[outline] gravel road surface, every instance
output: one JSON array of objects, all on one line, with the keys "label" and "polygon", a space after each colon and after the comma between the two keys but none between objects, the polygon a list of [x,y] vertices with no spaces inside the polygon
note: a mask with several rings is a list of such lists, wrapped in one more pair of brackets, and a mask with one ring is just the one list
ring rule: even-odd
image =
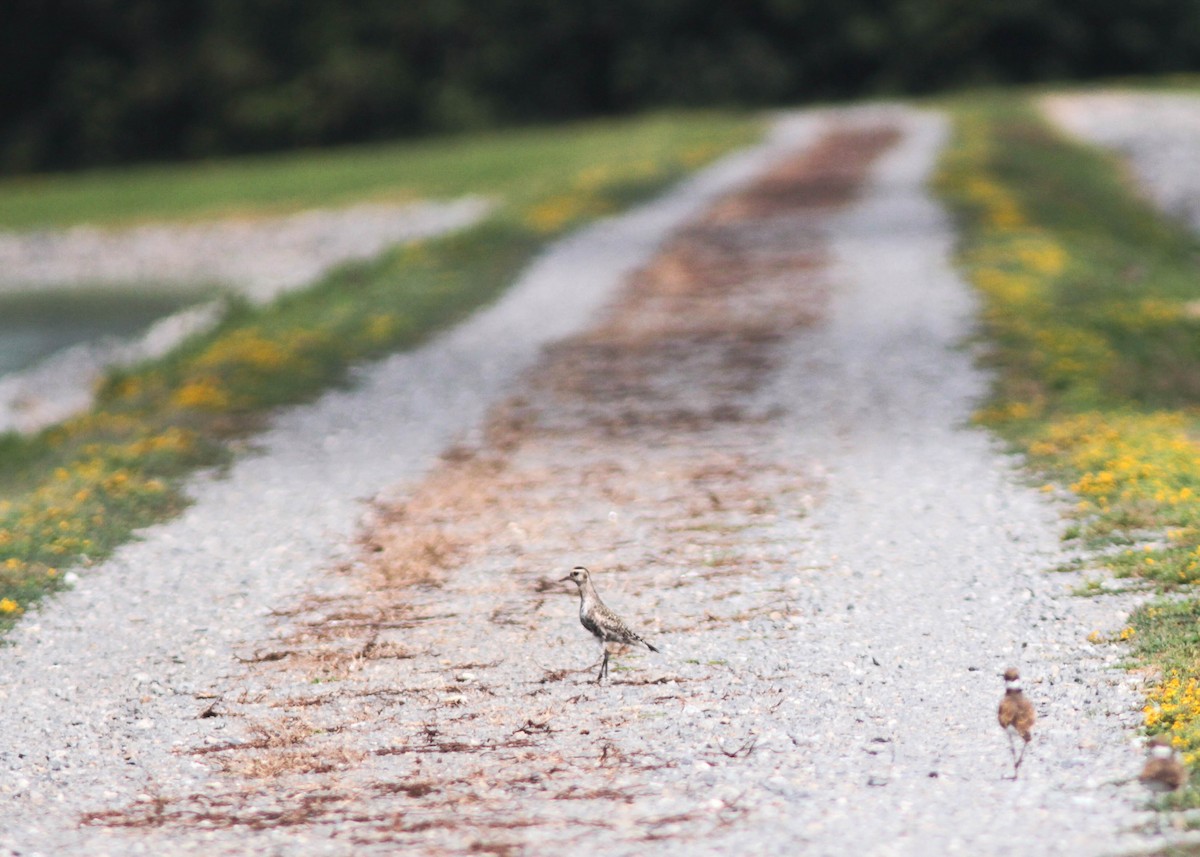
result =
[{"label": "gravel road surface", "polygon": [[1088,142],[1108,148],[1125,158],[1139,187],[1164,210],[1183,218],[1195,228],[1200,230],[1200,96],[1188,93],[1117,90],[1102,90],[1097,92],[1056,94],[1042,99],[1041,104],[1046,115],[1066,130]]},{"label": "gravel road surface", "polygon": [[0,293],[105,286],[170,288],[221,285],[257,302],[267,301],[284,292],[310,283],[339,263],[375,257],[390,245],[465,227],[480,218],[490,205],[485,199],[471,197],[448,202],[419,202],[403,204],[363,204],[337,209],[315,209],[284,216],[220,220],[181,224],[146,224],[123,228],[73,227],[68,229],[25,232],[0,232]]},{"label": "gravel road surface", "polygon": [[[616,854],[1103,854],[1144,846],[1145,797],[1119,781],[1136,773],[1140,697],[1116,650],[1086,643],[1089,631],[1120,628],[1128,602],[1071,597],[1076,576],[1046,571],[1064,559],[1056,501],[1023,483],[1013,461],[966,421],[986,382],[963,347],[975,306],[948,263],[954,235],[924,186],[948,130],[938,115],[879,106],[787,116],[764,147],[726,160],[659,202],[582,232],[553,248],[500,303],[422,349],[364,371],[356,388],[287,413],[228,477],[197,479],[194,506],[179,520],[152,529],[20,627],[0,656],[1,793],[0,854],[196,854],[555,853],[581,847]],[[593,685],[595,647],[578,624],[574,595],[555,581],[575,564],[589,565],[607,602],[664,652],[617,653],[610,684]],[[1020,666],[1039,714],[1035,742],[1016,782],[995,713],[1007,665]]]}]

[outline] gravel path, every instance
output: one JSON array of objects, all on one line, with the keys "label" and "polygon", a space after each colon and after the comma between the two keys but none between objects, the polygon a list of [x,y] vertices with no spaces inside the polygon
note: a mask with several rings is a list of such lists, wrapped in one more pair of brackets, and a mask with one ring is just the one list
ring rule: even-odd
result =
[{"label": "gravel path", "polygon": [[0,232],[0,293],[108,285],[165,288],[221,285],[257,302],[266,302],[281,293],[310,283],[338,264],[375,257],[389,246],[462,228],[478,220],[490,206],[482,198],[465,198],[449,202],[421,202],[402,204],[363,204],[337,209],[315,209],[285,216],[219,220],[189,224],[152,224],[113,229],[88,226],[29,232]]},{"label": "gravel path", "polygon": [[[765,149],[730,159],[658,203],[564,241],[495,307],[427,347],[364,372],[359,388],[288,413],[227,479],[198,481],[195,505],[178,521],[155,528],[21,627],[0,656],[5,812],[0,854],[175,854],[548,853],[582,846],[612,853],[1100,854],[1138,845],[1143,796],[1111,781],[1136,773],[1139,695],[1111,649],[1085,643],[1088,632],[1121,627],[1126,602],[1070,597],[1075,576],[1045,572],[1061,560],[1058,508],[1021,478],[985,434],[963,427],[985,382],[959,345],[970,330],[973,302],[949,266],[951,226],[922,187],[947,131],[939,117],[891,107],[802,114],[783,123]],[[592,566],[605,599],[664,651],[617,656],[610,686],[591,685],[593,646],[576,623],[574,598],[552,581],[578,561]],[[1003,666],[1020,665],[1042,720],[1019,782],[1007,781],[1008,748],[994,720]],[[367,516],[365,543],[355,544],[364,498],[388,490]],[[776,165],[744,194],[712,202]],[[693,221],[651,261],[671,229]]]},{"label": "gravel path", "polygon": [[1042,99],[1041,104],[1047,116],[1071,133],[1091,143],[1109,148],[1125,158],[1138,184],[1164,210],[1183,218],[1195,228],[1200,230],[1200,96],[1186,93],[1119,90],[1102,90],[1097,92],[1056,94]]},{"label": "gravel path", "polygon": [[545,344],[577,330],[629,272],[645,261],[669,231],[721,193],[816,132],[813,119],[783,121],[764,149],[728,158],[673,193],[618,220],[604,221],[567,239],[537,262],[500,303],[414,353],[401,355],[363,372],[355,391],[329,394],[315,405],[286,412],[260,441],[263,454],[242,461],[226,478],[196,480],[193,506],[178,520],[152,529],[19,626],[0,655],[0,755],[4,772],[0,785],[6,811],[0,823],[0,854],[129,854],[135,843],[111,841],[77,824],[81,811],[125,804],[160,786],[174,791],[203,790],[215,774],[174,751],[220,735],[220,718],[197,719],[204,695],[238,677],[238,651],[272,635],[271,610],[292,603],[303,593],[337,584],[322,572],[349,552],[367,497],[426,471],[449,441],[469,431]]}]

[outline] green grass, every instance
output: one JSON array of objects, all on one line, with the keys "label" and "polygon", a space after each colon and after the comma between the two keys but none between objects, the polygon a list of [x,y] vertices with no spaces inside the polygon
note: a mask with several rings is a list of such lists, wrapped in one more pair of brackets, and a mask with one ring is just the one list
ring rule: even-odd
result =
[{"label": "green grass", "polygon": [[757,123],[744,115],[713,113],[662,113],[638,118],[598,121],[484,134],[166,166],[148,166],[0,180],[0,229],[26,229],[87,223],[109,225],[149,220],[200,218],[231,215],[255,216],[374,200],[391,201],[485,193],[519,207],[563,190],[563,178],[590,168],[601,182],[606,170],[627,176],[638,165],[647,172],[674,167],[689,168],[734,144],[750,141]]},{"label": "green grass", "polygon": [[[1200,280],[1197,276],[1200,240],[1181,224],[1158,214],[1133,190],[1124,170],[1113,158],[1060,137],[1022,99],[999,96],[956,105],[956,140],[943,162],[937,186],[957,213],[962,228],[958,262],[983,296],[983,335],[996,379],[992,399],[977,417],[1025,453],[1030,465],[1052,488],[1069,488],[1078,500],[1069,534],[1097,552],[1096,561],[1120,576],[1165,595],[1134,612],[1129,629],[1094,635],[1099,642],[1131,641],[1133,662],[1160,677],[1149,693],[1144,717],[1148,732],[1169,731],[1191,765],[1200,762],[1200,637],[1195,630],[1200,607],[1193,590],[1200,577]],[[1172,806],[1200,805],[1200,791],[1172,799]]]},{"label": "green grass", "polygon": [[[10,626],[31,605],[60,586],[65,568],[100,560],[145,525],[176,513],[187,504],[183,481],[198,467],[226,463],[274,407],[302,402],[345,380],[351,366],[413,345],[497,297],[546,243],[586,222],[654,195],[690,170],[759,134],[759,124],[731,117],[699,114],[565,129],[558,137],[550,130],[461,142],[460,164],[451,151],[437,153],[446,187],[502,194],[494,216],[465,232],[393,249],[375,260],[343,266],[310,288],[263,307],[234,305],[218,329],[187,341],[166,357],[109,375],[93,410],[33,437],[0,436],[0,630]],[[126,203],[112,204],[104,216],[124,217]],[[344,152],[329,156],[339,170]],[[83,177],[79,193],[92,193]],[[174,179],[190,181],[182,170]]]}]

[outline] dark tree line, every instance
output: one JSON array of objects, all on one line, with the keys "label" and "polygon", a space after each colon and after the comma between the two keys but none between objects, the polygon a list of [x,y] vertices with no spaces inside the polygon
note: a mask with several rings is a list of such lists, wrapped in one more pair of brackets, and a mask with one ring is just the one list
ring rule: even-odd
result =
[{"label": "dark tree line", "polygon": [[3,0],[0,4],[0,59],[5,101],[0,117],[0,170],[10,172],[267,150],[681,105],[771,105],[859,95],[921,93],[958,85],[1185,71],[1200,63],[1200,4],[1190,0],[606,0]]}]

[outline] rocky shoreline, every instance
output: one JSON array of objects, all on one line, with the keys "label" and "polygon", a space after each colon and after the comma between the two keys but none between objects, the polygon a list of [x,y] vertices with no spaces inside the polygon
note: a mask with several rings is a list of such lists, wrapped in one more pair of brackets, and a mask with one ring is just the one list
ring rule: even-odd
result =
[{"label": "rocky shoreline", "polygon": [[[317,209],[280,217],[177,224],[150,224],[115,230],[84,226],[63,230],[0,234],[0,294],[118,286],[135,288],[193,290],[202,285],[215,286],[260,304],[284,293],[311,284],[337,265],[375,257],[391,246],[464,228],[483,218],[491,205],[485,198],[472,196],[446,202],[427,201],[398,205],[366,204],[339,209]],[[224,301],[210,301],[161,319],[133,341],[111,338],[85,343],[64,350],[26,370],[0,377],[0,431],[34,432],[89,407],[95,385],[108,367],[127,365],[164,354],[187,337],[212,327],[223,315]]]}]

